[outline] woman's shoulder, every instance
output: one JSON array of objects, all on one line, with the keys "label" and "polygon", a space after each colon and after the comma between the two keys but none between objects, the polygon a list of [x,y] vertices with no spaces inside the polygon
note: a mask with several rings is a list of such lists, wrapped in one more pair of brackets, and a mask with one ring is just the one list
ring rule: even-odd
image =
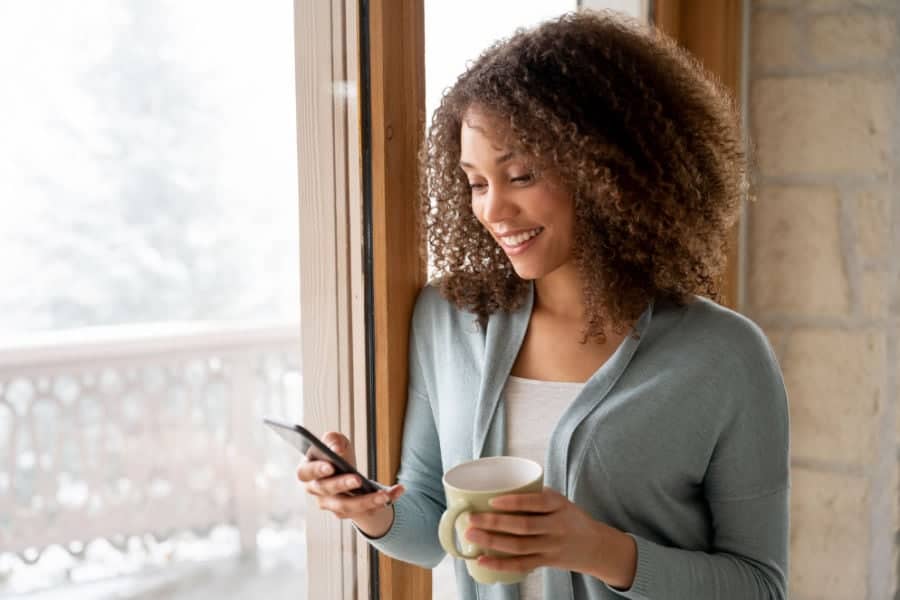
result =
[{"label": "woman's shoulder", "polygon": [[[671,324],[657,339],[651,352],[661,364],[666,365],[684,381],[693,385],[700,381],[705,382],[703,388],[710,392],[711,403],[706,404],[710,415],[732,414],[732,410],[761,412],[781,418],[786,414],[785,393],[782,373],[774,352],[763,330],[750,318],[704,297],[696,297],[684,305],[667,304],[661,312],[661,319]],[[728,397],[734,402],[725,402]]]},{"label": "woman's shoulder", "polygon": [[421,332],[439,330],[459,330],[473,333],[478,330],[475,326],[476,317],[473,313],[460,309],[447,299],[441,292],[440,279],[435,279],[428,282],[419,292],[416,300],[412,318],[412,325],[414,329]]},{"label": "woman's shoulder", "polygon": [[410,353],[423,375],[430,383],[422,383],[423,388],[439,386],[436,379],[438,370],[451,379],[457,373],[469,373],[480,364],[484,343],[484,332],[477,323],[476,315],[460,309],[442,295],[438,282],[431,281],[419,291],[416,301],[410,329]]},{"label": "woman's shoulder", "polygon": [[694,296],[691,302],[686,305],[691,325],[709,331],[719,332],[723,334],[752,338],[758,341],[765,338],[763,331],[752,319],[745,315],[703,296]]},{"label": "woman's shoulder", "polygon": [[440,294],[440,279],[431,279],[418,293],[416,304],[417,308],[421,306],[431,309],[438,306],[451,304]]},{"label": "woman's shoulder", "polygon": [[428,282],[418,293],[415,305],[414,314],[414,318],[427,318],[448,317],[459,311],[451,302],[444,297],[440,290],[440,280],[435,279]]},{"label": "woman's shoulder", "polygon": [[698,353],[714,355],[727,362],[730,357],[745,363],[749,361],[775,362],[774,354],[768,339],[762,328],[747,316],[704,297],[696,296],[683,306],[668,306],[665,310],[675,311],[678,315],[676,329],[679,343],[683,348],[692,350]]}]

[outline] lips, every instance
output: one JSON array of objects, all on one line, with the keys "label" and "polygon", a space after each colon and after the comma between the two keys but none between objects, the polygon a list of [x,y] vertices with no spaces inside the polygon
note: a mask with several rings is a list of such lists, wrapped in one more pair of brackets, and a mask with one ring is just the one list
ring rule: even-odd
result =
[{"label": "lips", "polygon": [[544,227],[538,227],[533,229],[520,231],[512,235],[507,234],[503,236],[498,236],[498,240],[501,246],[507,254],[511,256],[519,254],[523,252],[533,244],[535,239],[543,232]]},{"label": "lips", "polygon": [[498,237],[502,244],[508,247],[513,248],[520,246],[529,240],[535,237],[543,231],[543,227],[537,227],[530,230],[521,231],[515,234],[506,234]]},{"label": "lips", "polygon": [[510,247],[517,247],[540,234],[543,229],[539,227],[526,232],[514,235],[504,237],[503,242]]}]

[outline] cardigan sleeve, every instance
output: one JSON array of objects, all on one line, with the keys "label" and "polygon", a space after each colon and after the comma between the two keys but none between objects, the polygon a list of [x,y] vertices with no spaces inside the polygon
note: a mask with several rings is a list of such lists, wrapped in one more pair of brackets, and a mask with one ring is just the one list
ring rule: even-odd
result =
[{"label": "cardigan sleeve", "polygon": [[703,490],[711,515],[712,533],[708,552],[671,548],[632,534],[637,546],[637,568],[631,589],[624,591],[608,588],[624,597],[636,600],[686,599],[697,600],[782,600],[787,598],[789,531],[789,420],[787,399],[781,371],[762,332],[754,328],[746,328],[739,334],[731,336],[730,362],[719,365],[723,405],[728,407],[721,422],[720,432],[705,475]]},{"label": "cardigan sleeve", "polygon": [[392,557],[427,568],[433,568],[441,561],[445,553],[438,540],[438,522],[445,508],[445,498],[440,477],[442,469],[437,435],[427,398],[411,390],[407,407],[398,482],[404,485],[406,491],[394,504],[394,520],[388,532],[380,538],[369,538],[369,543],[382,552]]},{"label": "cardigan sleeve", "polygon": [[403,433],[400,467],[397,478],[407,491],[394,503],[394,520],[388,532],[380,538],[373,539],[363,534],[376,549],[392,557],[427,568],[433,568],[441,561],[445,553],[438,540],[438,523],[446,507],[442,478],[443,471],[439,438],[433,410],[426,392],[427,386],[420,355],[427,345],[429,309],[433,294],[425,287],[417,303],[410,335],[409,358],[409,375],[410,381]]},{"label": "cardigan sleeve", "polygon": [[782,489],[760,497],[710,503],[716,525],[714,548],[709,552],[691,551],[664,546],[632,534],[637,546],[637,568],[631,588],[625,591],[608,588],[624,597],[635,600],[712,600],[717,599],[740,600],[783,600],[787,598],[787,544],[785,536],[788,522],[788,489]]}]

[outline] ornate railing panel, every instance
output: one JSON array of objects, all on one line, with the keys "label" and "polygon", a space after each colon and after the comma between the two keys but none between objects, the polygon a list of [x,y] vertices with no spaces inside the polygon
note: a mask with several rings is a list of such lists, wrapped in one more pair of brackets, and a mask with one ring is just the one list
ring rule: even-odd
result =
[{"label": "ornate railing panel", "polygon": [[77,556],[92,540],[103,539],[122,547],[130,537],[151,535],[157,540],[184,531],[204,532],[219,524],[233,524],[240,531],[242,548],[251,549],[260,526],[298,522],[304,502],[297,487],[288,484],[298,460],[295,452],[260,425],[262,415],[276,415],[302,422],[299,325],[240,326],[191,324],[139,326],[70,332],[4,344],[0,351],[0,553],[13,553],[32,563],[49,547],[59,547]]}]

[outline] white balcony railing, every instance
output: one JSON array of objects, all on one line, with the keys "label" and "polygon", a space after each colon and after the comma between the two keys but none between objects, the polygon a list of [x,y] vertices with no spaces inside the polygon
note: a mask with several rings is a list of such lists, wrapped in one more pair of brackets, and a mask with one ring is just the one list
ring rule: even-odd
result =
[{"label": "white balcony railing", "polygon": [[[40,562],[45,555],[62,552],[77,558],[99,540],[123,551],[136,539],[163,540],[184,532],[207,533],[219,525],[230,525],[239,533],[241,550],[252,553],[261,527],[301,525],[303,501],[298,485],[291,485],[299,455],[260,424],[262,415],[275,415],[302,423],[299,324],[246,325],[193,323],[137,325],[37,335],[20,342],[7,340],[0,347],[0,557],[14,557],[23,567]],[[0,592],[15,591],[16,586],[4,586],[0,577]]]}]

